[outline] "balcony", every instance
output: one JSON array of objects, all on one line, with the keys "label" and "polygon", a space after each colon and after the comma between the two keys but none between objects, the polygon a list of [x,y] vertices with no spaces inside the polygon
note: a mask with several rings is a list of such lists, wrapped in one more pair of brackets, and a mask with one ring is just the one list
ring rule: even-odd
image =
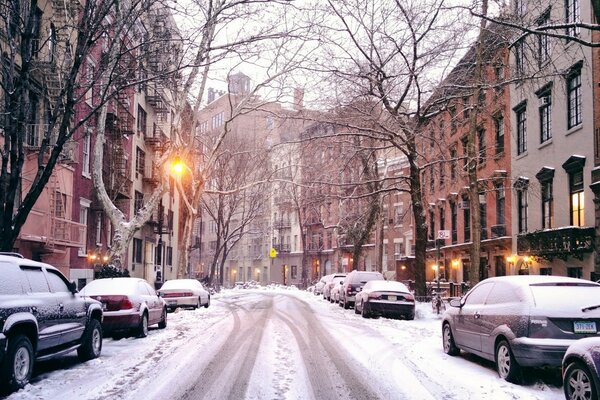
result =
[{"label": "balcony", "polygon": [[290,244],[276,244],[272,247],[279,253],[290,253],[291,250],[290,245]]},{"label": "balcony", "polygon": [[315,252],[322,251],[324,247],[323,246],[323,242],[318,242],[320,243],[308,243],[306,246],[306,250],[310,252]]},{"label": "balcony", "polygon": [[31,211],[18,237],[22,240],[44,243],[49,248],[53,248],[55,245],[69,247],[84,247],[85,243],[87,226],[83,224],[70,220],[53,216],[46,210],[35,208]]},{"label": "balcony", "polygon": [[151,133],[146,133],[144,137],[145,143],[149,146],[155,149],[160,149],[168,140],[167,136],[160,127],[159,125],[154,124],[153,129]]},{"label": "balcony", "polygon": [[292,221],[283,219],[274,222],[274,229],[287,229],[291,228],[291,222]]},{"label": "balcony", "polygon": [[517,250],[519,254],[525,254],[530,256],[539,257],[549,260],[556,258],[567,260],[568,257],[572,257],[582,260],[585,253],[591,253],[594,249],[595,228],[591,227],[576,227],[570,226],[557,229],[538,231],[517,235]]}]

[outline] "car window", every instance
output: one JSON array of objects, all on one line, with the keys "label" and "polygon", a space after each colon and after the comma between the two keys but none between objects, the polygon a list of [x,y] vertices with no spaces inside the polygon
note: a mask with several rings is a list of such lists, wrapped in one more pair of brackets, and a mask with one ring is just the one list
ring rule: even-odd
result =
[{"label": "car window", "polygon": [[13,264],[5,263],[1,263],[0,268],[2,279],[0,279],[0,295],[7,295],[22,294],[23,290],[21,282],[22,275],[20,270]]},{"label": "car window", "polygon": [[157,295],[156,294],[155,290],[147,283],[145,282],[141,282],[143,286],[144,286],[147,293],[146,294],[153,296]]},{"label": "car window", "polygon": [[379,273],[364,273],[360,274],[356,274],[353,278],[353,282],[356,283],[363,282],[367,282],[371,280],[380,280],[384,279],[382,275]]},{"label": "car window", "polygon": [[41,269],[37,267],[21,266],[21,268],[26,277],[29,284],[29,289],[28,287],[30,293],[49,293],[50,291],[47,281]]},{"label": "car window", "polygon": [[478,285],[471,290],[467,295],[466,299],[465,304],[470,305],[484,304],[484,303],[494,284],[491,282],[487,283],[483,283]]},{"label": "car window", "polygon": [[505,282],[496,282],[493,287],[486,299],[484,304],[499,304],[513,302],[517,302],[522,301],[522,297],[520,292],[510,285]]},{"label": "car window", "polygon": [[70,291],[66,283],[62,277],[55,271],[51,270],[46,270],[48,282],[50,286],[52,292],[59,293],[63,292],[70,293]]}]

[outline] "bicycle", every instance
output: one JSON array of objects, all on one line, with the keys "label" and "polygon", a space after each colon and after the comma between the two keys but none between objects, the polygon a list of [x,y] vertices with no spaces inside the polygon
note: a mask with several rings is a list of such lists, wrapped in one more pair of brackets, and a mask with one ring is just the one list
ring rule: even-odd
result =
[{"label": "bicycle", "polygon": [[440,292],[434,291],[431,293],[433,294],[431,302],[432,302],[432,310],[438,314],[439,315],[441,311],[445,311],[446,307],[444,301],[441,296]]}]

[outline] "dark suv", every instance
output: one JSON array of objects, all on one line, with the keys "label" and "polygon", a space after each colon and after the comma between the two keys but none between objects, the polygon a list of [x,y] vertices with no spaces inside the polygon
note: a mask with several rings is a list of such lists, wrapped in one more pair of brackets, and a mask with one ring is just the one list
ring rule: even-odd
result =
[{"label": "dark suv", "polygon": [[70,283],[60,271],[50,265],[26,259],[15,253],[1,253],[0,258],[0,387],[6,391],[15,391],[25,386],[31,377],[34,360],[42,360],[62,355],[75,350],[83,362],[100,356],[102,345],[102,311],[101,304],[95,300],[78,296],[74,283]]},{"label": "dark suv", "polygon": [[344,278],[339,295],[340,296],[339,305],[347,310],[350,306],[354,306],[356,293],[361,290],[364,285],[369,281],[374,280],[384,280],[384,276],[380,272],[372,271],[361,271],[353,270]]}]

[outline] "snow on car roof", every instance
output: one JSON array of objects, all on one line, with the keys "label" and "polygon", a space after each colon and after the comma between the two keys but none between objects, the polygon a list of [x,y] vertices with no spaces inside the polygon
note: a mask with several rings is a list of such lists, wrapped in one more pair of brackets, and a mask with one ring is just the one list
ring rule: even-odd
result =
[{"label": "snow on car roof", "polygon": [[164,283],[161,288],[162,289],[185,288],[189,288],[198,287],[199,282],[197,280],[191,279],[172,279],[174,280],[169,280]]},{"label": "snow on car roof", "polygon": [[106,278],[93,280],[84,287],[80,292],[83,295],[109,295],[132,294],[136,293],[136,288],[139,282],[145,282],[142,278],[120,277],[118,278]]},{"label": "snow on car roof", "polygon": [[519,285],[530,285],[534,284],[555,283],[577,283],[595,285],[599,285],[594,282],[582,279],[561,276],[541,275],[514,275],[510,276],[493,277],[485,280],[486,281],[495,281],[499,280]]},{"label": "snow on car roof", "polygon": [[377,280],[373,280],[366,283],[363,289],[371,289],[379,291],[400,291],[409,293],[410,292],[406,285],[400,282],[394,281]]}]

